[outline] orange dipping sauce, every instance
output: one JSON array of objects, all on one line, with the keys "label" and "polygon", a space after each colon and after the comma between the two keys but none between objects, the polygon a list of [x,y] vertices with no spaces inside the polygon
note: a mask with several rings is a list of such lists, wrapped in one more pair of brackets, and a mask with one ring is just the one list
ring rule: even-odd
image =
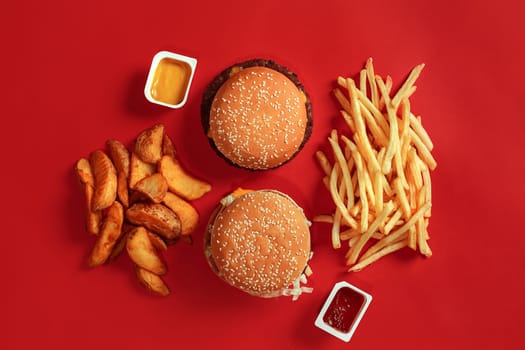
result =
[{"label": "orange dipping sauce", "polygon": [[173,105],[181,103],[184,99],[191,75],[191,68],[187,63],[169,58],[163,58],[159,63],[154,74],[150,89],[151,97],[160,102]]}]

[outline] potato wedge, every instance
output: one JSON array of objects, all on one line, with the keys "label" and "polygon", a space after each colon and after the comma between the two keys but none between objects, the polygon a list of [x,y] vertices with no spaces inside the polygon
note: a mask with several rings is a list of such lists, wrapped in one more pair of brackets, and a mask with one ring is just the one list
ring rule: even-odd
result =
[{"label": "potato wedge", "polygon": [[137,138],[135,143],[134,152],[145,162],[153,164],[157,163],[160,159],[162,155],[162,146],[164,134],[164,125],[159,124],[145,130],[139,134]]},{"label": "potato wedge", "polygon": [[164,238],[170,240],[177,238],[180,234],[181,230],[181,222],[178,216],[172,210],[161,204],[153,203],[136,203],[126,210],[126,218],[133,224],[142,226],[158,234]]},{"label": "potato wedge", "polygon": [[129,199],[128,182],[125,174],[123,171],[119,171],[117,175],[117,196],[120,201],[123,205],[125,208],[129,207]]},{"label": "potato wedge", "polygon": [[147,197],[140,192],[133,190],[130,192],[129,199],[129,206],[131,206],[134,204],[141,202],[145,202],[148,200]]},{"label": "potato wedge", "polygon": [[170,191],[188,200],[198,199],[211,190],[211,185],[208,183],[201,180],[197,179],[186,173],[177,160],[170,156],[167,155],[162,157],[158,165],[158,171],[163,175],[167,182]]},{"label": "potato wedge", "polygon": [[129,188],[134,189],[137,183],[144,178],[155,173],[156,169],[155,165],[143,161],[133,152],[130,159],[130,165]]},{"label": "potato wedge", "polygon": [[143,194],[149,199],[155,203],[160,203],[165,196],[168,190],[168,185],[164,177],[159,173],[155,173],[139,181],[135,186],[135,190]]},{"label": "potato wedge", "polygon": [[90,233],[96,235],[99,233],[102,220],[102,211],[94,211],[91,209],[94,190],[94,187],[88,183],[84,184],[85,203],[85,207],[86,213],[85,211],[86,223],[86,230]]},{"label": "potato wedge", "polygon": [[85,184],[87,183],[92,186],[94,187],[94,179],[90,164],[88,160],[84,158],[82,158],[77,161],[76,166],[76,170],[78,178],[81,184]]},{"label": "potato wedge", "polygon": [[163,239],[155,233],[148,231],[148,236],[154,247],[159,251],[167,251],[167,245]]},{"label": "potato wedge", "polygon": [[106,261],[106,265],[107,264],[115,260],[121,255],[124,250],[126,246],[127,241],[127,237],[130,231],[136,228],[136,226],[130,225],[125,220],[122,226],[122,233],[121,235],[114,246],[112,251],[110,255]]},{"label": "potato wedge", "polygon": [[127,236],[128,234],[123,232],[121,236],[117,241],[114,246],[109,257],[108,258],[105,263],[107,264],[115,260],[121,255],[124,250],[125,246],[126,248]]},{"label": "potato wedge", "polygon": [[117,173],[124,172],[126,178],[128,178],[130,173],[130,154],[126,147],[118,140],[111,139],[106,142],[108,149],[109,155],[117,171]]},{"label": "potato wedge", "polygon": [[107,208],[112,205],[116,198],[117,184],[117,176],[115,167],[108,156],[102,151],[98,150],[91,153],[90,160],[90,164],[94,179],[94,185],[95,183],[92,206],[92,210],[95,211],[101,210]]},{"label": "potato wedge", "polygon": [[166,265],[158,254],[148,236],[147,230],[144,227],[140,226],[131,231],[128,235],[126,243],[126,249],[130,258],[134,263],[143,268],[158,275],[162,275],[166,273],[167,269]]},{"label": "potato wedge", "polygon": [[155,294],[162,296],[168,296],[170,293],[169,287],[166,284],[161,277],[145,269],[144,269],[137,265],[135,265],[135,269],[138,280],[144,287]]},{"label": "potato wedge", "polygon": [[167,134],[165,131],[163,138],[162,147],[162,154],[170,156],[174,158],[176,157],[176,150],[173,144],[171,139]]},{"label": "potato wedge", "polygon": [[199,220],[199,215],[196,209],[189,203],[175,194],[170,192],[167,192],[162,202],[169,208],[177,214],[181,222],[181,235],[188,235],[192,233],[196,228],[198,224]]},{"label": "potato wedge", "polygon": [[122,228],[124,217],[123,207],[118,201],[114,201],[110,207],[100,229],[99,237],[95,245],[89,258],[89,266],[93,267],[101,265],[109,258],[115,244],[121,235],[122,233]]}]

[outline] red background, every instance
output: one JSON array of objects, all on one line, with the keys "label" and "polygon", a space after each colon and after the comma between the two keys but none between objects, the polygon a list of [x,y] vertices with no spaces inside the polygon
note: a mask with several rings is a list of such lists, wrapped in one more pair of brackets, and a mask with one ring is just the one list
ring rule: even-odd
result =
[{"label": "red background", "polygon": [[[524,27],[519,1],[391,1],[386,4],[362,1],[217,1],[145,1],[25,1],[4,3],[0,14],[2,90],[2,153],[1,304],[0,348],[30,349],[249,348],[255,349],[326,348],[413,349],[522,348],[525,313],[522,251],[525,247],[523,223],[525,124],[523,114]],[[328,151],[326,138],[333,126],[343,127],[331,90],[338,75],[355,76],[370,56],[374,58],[376,72],[399,84],[415,64],[427,63],[411,102],[434,141],[438,168],[433,174],[433,215],[430,228],[433,257],[427,260],[406,250],[382,260],[359,273],[345,274],[343,252],[330,249],[329,225],[315,224],[312,229],[314,293],[294,302],[288,299],[263,300],[246,296],[221,282],[209,271],[201,250],[203,226],[216,201],[235,186],[276,188],[291,194],[304,208],[309,217],[333,210],[313,153],[320,148]],[[194,236],[196,244],[172,246],[166,255],[170,270],[165,279],[174,292],[167,298],[156,298],[144,292],[136,281],[126,255],[111,265],[89,270],[85,263],[95,239],[84,231],[83,201],[73,170],[74,162],[114,137],[128,144],[140,131],[156,123],[164,123],[177,148],[181,162],[192,173],[213,183],[213,191],[194,203],[201,215],[201,224]],[[297,159],[277,170],[255,174],[229,167],[210,150],[199,121],[199,105],[203,90],[216,73],[232,63],[255,57],[271,58],[297,72],[312,98],[315,122],[312,138]],[[169,50],[198,58],[198,66],[187,105],[178,111],[147,104],[142,92],[151,59],[158,50]],[[349,345],[313,327],[314,319],[333,284],[344,279],[373,294],[374,300]]]}]

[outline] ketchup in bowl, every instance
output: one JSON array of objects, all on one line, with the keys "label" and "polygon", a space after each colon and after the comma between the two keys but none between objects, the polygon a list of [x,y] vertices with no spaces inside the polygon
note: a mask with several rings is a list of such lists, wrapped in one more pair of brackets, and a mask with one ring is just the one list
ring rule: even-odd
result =
[{"label": "ketchup in bowl", "polygon": [[347,287],[343,287],[338,290],[328,308],[328,309],[323,318],[326,323],[342,332],[347,333],[350,329],[353,322],[362,307],[365,300],[364,296]]},{"label": "ketchup in bowl", "polygon": [[372,299],[369,294],[350,284],[343,281],[336,284],[332,290],[315,322],[316,326],[333,335],[347,342],[349,341],[362,318]]}]

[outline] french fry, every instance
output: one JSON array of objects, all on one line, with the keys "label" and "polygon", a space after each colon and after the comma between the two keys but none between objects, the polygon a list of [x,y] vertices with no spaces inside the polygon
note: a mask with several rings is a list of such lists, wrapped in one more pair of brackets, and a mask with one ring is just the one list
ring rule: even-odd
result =
[{"label": "french fry", "polygon": [[343,241],[348,240],[356,236],[362,235],[359,229],[351,228],[340,232],[340,239]]},{"label": "french fry", "polygon": [[431,154],[430,151],[422,141],[418,135],[411,129],[409,131],[409,135],[417,150],[421,158],[428,166],[431,170],[433,170],[437,167],[437,163]]},{"label": "french fry", "polygon": [[383,189],[383,174],[380,172],[376,172],[373,176],[373,185],[375,197],[375,209],[376,213],[378,213],[382,212],[383,208],[383,196],[384,198]]},{"label": "french fry", "polygon": [[340,112],[342,116],[349,128],[351,132],[351,133],[355,133],[357,129],[350,115],[345,110],[341,110]]},{"label": "french fry", "polygon": [[351,248],[351,252],[347,260],[347,265],[351,265],[356,262],[361,251],[364,246],[375,232],[379,229],[380,225],[382,224],[393,209],[393,204],[390,200],[385,206],[383,210],[368,228],[368,229],[364,234],[360,236],[358,241],[356,245]]},{"label": "french fry", "polygon": [[[387,94],[390,95],[391,89],[393,84],[392,80],[390,76],[387,76],[385,82],[385,86]],[[385,108],[386,102],[384,97],[382,96],[381,95],[379,102],[378,108],[381,110]]]},{"label": "french fry", "polygon": [[396,178],[393,182],[393,184],[394,190],[398,199],[405,218],[407,219],[411,216],[411,212],[410,205],[406,196],[406,194],[401,181],[400,178]]},{"label": "french fry", "polygon": [[364,117],[367,125],[376,142],[379,146],[386,147],[388,144],[388,139],[384,131],[380,127],[378,123],[371,113],[364,105],[361,100],[359,101],[360,109],[361,109],[361,113]]},{"label": "french fry", "polygon": [[126,243],[126,250],[131,260],[137,265],[157,275],[164,275],[167,271],[166,265],[158,254],[149,237],[147,231],[144,227],[140,226],[132,230],[128,235]]},{"label": "french fry", "polygon": [[420,252],[425,256],[427,257],[431,257],[432,256],[432,252],[427,242],[428,237],[426,235],[426,230],[424,218],[419,218],[417,224],[416,228],[417,230],[417,240]]},{"label": "french fry", "polygon": [[418,207],[418,201],[417,197],[418,191],[415,185],[411,182],[409,185],[408,194],[408,199],[410,207],[410,210],[411,212],[417,209]]},{"label": "french fry", "polygon": [[410,249],[415,250],[417,249],[417,241],[416,230],[416,226],[412,226],[409,228],[408,235],[408,242],[407,244]]},{"label": "french fry", "polygon": [[98,150],[91,153],[89,163],[93,173],[94,183],[94,190],[91,210],[96,211],[107,208],[112,205],[116,198],[117,186],[117,176],[115,167],[108,156],[102,151]]},{"label": "french fry", "polygon": [[181,231],[181,222],[179,218],[172,210],[161,204],[153,203],[136,203],[126,210],[126,219],[136,225],[144,226],[145,228],[154,232],[169,240],[178,238]]},{"label": "french fry", "polygon": [[[337,186],[337,175],[340,168],[339,162],[332,168],[332,172],[330,178],[330,191],[333,200],[340,213],[345,220],[349,223],[353,221],[353,218],[349,214],[347,208],[344,203],[338,191]],[[335,221],[335,213],[334,215],[334,223]]]},{"label": "french fry", "polygon": [[399,250],[407,246],[407,241],[400,241],[385,247],[372,255],[366,257],[365,259],[361,260],[356,264],[351,267],[348,271],[350,272],[354,272],[362,270],[365,267],[369,265],[383,257],[389,254]]},{"label": "french fry", "polygon": [[334,221],[332,227],[332,235],[331,233],[332,241],[332,246],[334,249],[338,249],[341,247],[340,234],[340,227],[342,216],[342,214],[340,210],[336,209],[336,211],[334,215]]},{"label": "french fry", "polygon": [[320,150],[319,149],[316,153],[316,156],[321,167],[325,175],[330,175],[332,168],[332,166],[326,156],[325,153]]},{"label": "french fry", "polygon": [[387,111],[390,132],[389,137],[389,141],[383,161],[382,168],[384,174],[389,173],[392,164],[392,160],[399,147],[399,139],[397,117],[391,105],[391,101],[385,86],[381,78],[377,76],[376,81],[382,94],[383,99],[384,98]]},{"label": "french fry", "polygon": [[88,261],[89,266],[93,267],[101,265],[108,259],[112,251],[113,247],[122,233],[122,228],[124,217],[122,205],[118,201],[114,201],[112,205],[110,206],[107,214],[102,224],[99,235]]},{"label": "french fry", "polygon": [[332,215],[322,214],[323,215],[318,215],[313,218],[314,223],[315,222],[332,223],[333,223],[333,217]]},{"label": "french fry", "polygon": [[362,208],[362,206],[361,201],[357,201],[354,206],[349,210],[350,215],[353,217],[357,217],[360,212]]},{"label": "french fry", "polygon": [[163,176],[159,173],[155,173],[144,178],[138,182],[135,186],[135,190],[143,195],[150,200],[155,203],[160,203],[164,198],[168,190],[168,186],[167,182]]},{"label": "french fry", "polygon": [[159,296],[167,296],[171,293],[169,288],[165,282],[163,281],[161,277],[135,264],[135,269],[137,278],[140,283],[148,290]]},{"label": "french fry", "polygon": [[367,84],[366,86],[367,78],[367,73],[366,69],[362,69],[360,72],[360,80],[359,87],[361,92],[366,96],[367,94]]},{"label": "french fry", "polygon": [[[354,247],[358,242],[360,238],[361,238],[363,234],[361,233],[358,235],[354,236],[349,239],[348,244],[350,248]],[[371,238],[378,240],[384,237],[384,236],[381,232],[375,231],[371,236]],[[352,251],[352,249],[349,249],[346,254],[344,258],[348,259]],[[348,262],[347,265],[349,265]]]},{"label": "french fry", "polygon": [[[331,238],[332,236],[332,246],[334,249],[338,249],[341,247],[340,236],[340,229],[342,217],[343,213],[348,214],[347,207],[342,209],[337,207],[333,218],[332,233]],[[346,190],[345,182],[341,181],[338,192],[339,197],[343,197]],[[349,217],[348,215],[345,216]]]},{"label": "french fry", "polygon": [[408,151],[408,158],[407,160],[409,173],[411,180],[414,184],[417,189],[421,188],[423,185],[423,180],[422,176],[421,169],[418,158],[415,148],[411,147]]},{"label": "french fry", "polygon": [[[427,166],[422,166],[422,170],[423,180],[424,183],[423,188],[425,192],[425,200],[430,203],[432,199],[431,182],[430,172]],[[431,208],[429,207],[427,212],[425,213],[425,217],[429,217],[431,215],[430,212]]]},{"label": "french fry", "polygon": [[399,228],[389,234],[375,244],[367,250],[363,257],[367,257],[389,245],[394,243],[398,240],[416,223],[419,218],[423,216],[427,209],[430,208],[430,203],[427,203],[411,216],[412,217]]},{"label": "french fry", "polygon": [[412,69],[407,79],[401,87],[393,98],[392,100],[392,104],[394,108],[398,107],[403,98],[406,98],[412,86],[415,82],[416,81],[425,65],[424,64],[420,64]]},{"label": "french fry", "polygon": [[142,161],[152,164],[156,164],[160,160],[162,156],[164,132],[164,125],[159,124],[145,130],[139,134],[135,142],[134,151]]},{"label": "french fry", "polygon": [[[333,248],[338,249],[342,241],[348,241],[349,250],[344,254],[351,271],[357,271],[386,255],[407,246],[425,256],[433,255],[428,244],[428,224],[431,213],[431,193],[430,172],[438,165],[431,153],[434,145],[421,123],[421,117],[413,115],[409,98],[416,90],[415,82],[425,65],[416,65],[397,92],[392,93],[393,79],[387,75],[385,80],[374,72],[373,60],[369,57],[364,68],[359,73],[359,88],[351,78],[337,77],[338,87],[333,92],[341,108],[340,113],[349,129],[350,134],[340,133],[336,129],[332,130],[328,139],[334,154],[333,166],[321,150],[316,155],[324,173],[323,182],[329,191],[335,206],[334,214],[318,216],[314,221],[332,223],[331,238]],[[339,144],[340,140],[345,145],[344,152]],[[370,247],[362,253],[370,241]]]},{"label": "french fry", "polygon": [[390,131],[390,127],[389,126],[388,121],[378,108],[378,106],[374,105],[371,101],[358,90],[356,92],[357,96],[364,107],[370,112],[385,135],[389,135]]},{"label": "french fry", "polygon": [[326,189],[330,190],[330,176],[324,176],[322,180],[324,185],[325,185]]},{"label": "french fry", "polygon": [[367,169],[365,165],[363,169],[365,185],[365,190],[367,195],[369,206],[370,207],[375,207],[375,197],[374,188],[371,180],[369,171]]},{"label": "french fry", "polygon": [[420,120],[411,113],[410,114],[410,125],[413,130],[418,136],[427,149],[431,151],[433,148],[433,144],[428,134],[421,124]]},{"label": "french fry", "polygon": [[[346,195],[348,200],[347,207],[353,207],[354,203],[353,198],[353,187],[349,171],[346,160],[340,147],[337,140],[337,133],[332,132],[332,136],[328,139],[331,145],[336,159],[343,177],[343,181],[345,182],[346,191]],[[334,194],[332,192],[332,197]]]},{"label": "french fry", "polygon": [[361,110],[360,105],[358,99],[356,95],[357,94],[355,85],[351,79],[347,79],[347,86],[351,103],[353,117],[356,128],[356,135],[354,136],[357,146],[367,161],[367,165],[372,173],[380,170],[381,168],[376,158],[373,153],[372,147],[367,136],[365,127],[365,123],[361,114]]},{"label": "french fry", "polygon": [[336,98],[340,104],[347,113],[351,113],[350,112],[351,109],[349,100],[346,98],[340,89],[334,89],[334,94]]},{"label": "french fry", "polygon": [[360,201],[361,201],[362,210],[360,223],[362,232],[366,232],[368,228],[368,201],[366,191],[366,186],[365,171],[361,155],[358,151],[357,146],[345,136],[343,134],[342,138],[343,142],[351,149],[354,162],[356,166],[357,177],[359,192]]},{"label": "french fry", "polygon": [[158,167],[158,171],[163,175],[167,182],[170,191],[188,200],[194,200],[199,198],[211,190],[211,185],[188,174],[181,166],[177,160],[169,156],[163,156],[159,162]]},{"label": "french fry", "polygon": [[371,100],[374,106],[378,107],[379,105],[379,96],[376,84],[375,78],[375,74],[373,64],[373,60],[371,57],[367,59],[365,67],[367,73],[367,77],[370,84],[371,96]]},{"label": "french fry", "polygon": [[404,214],[403,213],[402,209],[397,209],[385,225],[383,230],[383,234],[388,235],[393,228],[398,222],[402,216]]}]

